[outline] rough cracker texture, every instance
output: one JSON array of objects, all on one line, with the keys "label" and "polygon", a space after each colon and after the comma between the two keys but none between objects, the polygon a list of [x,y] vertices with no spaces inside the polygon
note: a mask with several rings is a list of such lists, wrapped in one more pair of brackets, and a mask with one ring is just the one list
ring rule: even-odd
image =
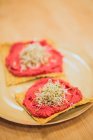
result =
[{"label": "rough cracker texture", "polygon": [[48,122],[59,115],[59,114],[63,114],[62,113],[67,111],[71,109],[76,107],[77,106],[85,104],[91,102],[93,102],[93,98],[88,99],[84,99],[71,107],[70,107],[65,110],[58,113],[54,113],[56,114],[49,116],[51,117],[45,118],[41,118],[35,117],[29,113],[25,107],[26,106],[23,106],[23,100],[25,96],[25,94],[23,93],[18,93],[20,94],[16,94],[15,97],[16,100],[20,106],[22,106],[27,112],[29,114],[33,117],[32,118],[40,124],[44,124]]},{"label": "rough cracker texture", "polygon": [[11,45],[9,44],[5,44],[0,47],[1,48],[0,51],[0,57],[1,57],[4,70],[5,74],[6,85],[9,86],[18,84],[23,83],[28,81],[33,80],[40,78],[47,77],[59,77],[59,76],[63,78],[64,80],[65,78],[65,74],[61,73],[54,73],[44,74],[36,76],[26,77],[19,77],[15,76],[9,72],[5,65],[5,59],[8,54],[11,47]]}]

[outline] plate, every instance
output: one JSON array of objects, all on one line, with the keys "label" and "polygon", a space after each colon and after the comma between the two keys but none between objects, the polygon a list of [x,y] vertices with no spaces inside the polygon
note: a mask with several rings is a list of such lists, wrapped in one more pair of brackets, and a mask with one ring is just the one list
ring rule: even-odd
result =
[{"label": "plate", "polygon": [[[14,86],[8,87],[6,85],[4,72],[1,60],[0,63],[0,100],[0,117],[13,122],[26,125],[39,125],[38,123],[31,118],[31,116],[26,113],[23,108],[18,105],[15,100],[15,93],[19,93],[25,91],[31,86],[32,82],[30,82]],[[63,53],[61,54],[64,54],[64,70],[68,80],[72,85],[79,87],[79,88],[82,92],[84,97],[93,97],[93,93],[92,82],[93,84],[92,76],[92,72],[90,68],[86,62],[79,56],[67,50],[65,50],[61,48],[59,48],[59,51]],[[88,104],[80,106],[74,109],[72,109],[60,115],[54,119],[44,125],[56,124],[55,123],[63,122],[67,120],[71,119],[77,116],[78,116],[87,110],[92,106],[92,103],[88,103]]]}]

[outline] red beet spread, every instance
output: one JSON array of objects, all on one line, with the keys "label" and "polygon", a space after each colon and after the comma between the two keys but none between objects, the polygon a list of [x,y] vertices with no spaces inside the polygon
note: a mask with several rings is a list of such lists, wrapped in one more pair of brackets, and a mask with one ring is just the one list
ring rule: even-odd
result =
[{"label": "red beet spread", "polygon": [[[64,110],[68,108],[74,104],[78,103],[81,99],[82,101],[82,95],[79,89],[70,85],[70,84],[62,80],[59,80],[60,84],[65,86],[66,90],[67,89],[69,88],[68,92],[71,94],[66,94],[66,100],[68,101],[63,100],[65,101],[59,106],[53,106],[43,105],[39,107],[37,102],[35,100],[36,96],[35,92],[40,88],[41,88],[47,83],[50,78],[43,78],[39,80],[33,85],[29,89],[26,93],[25,100],[24,98],[23,104],[26,108],[33,116],[41,118],[46,118],[56,113]],[[52,82],[55,82],[56,80],[57,79],[52,79]]]},{"label": "red beet spread", "polygon": [[[30,68],[25,69],[27,70],[22,71],[20,65],[20,56],[19,58],[20,53],[25,47],[27,45],[35,43],[35,41],[28,42],[24,43],[20,42],[22,43],[16,43],[13,45],[11,47],[9,54],[6,59],[6,65],[8,69],[13,75],[21,77],[24,76],[35,76],[40,74],[44,74],[58,72],[62,72],[62,66],[63,60],[62,62],[63,58],[62,60],[63,57],[57,50],[53,49],[53,47],[48,43],[46,42],[48,41],[43,40],[38,42],[40,43],[42,47],[46,47],[47,51],[51,54],[51,56],[48,61],[48,65],[44,64],[46,65],[41,65],[40,67],[32,69]],[[15,62],[15,66],[14,64]]]}]

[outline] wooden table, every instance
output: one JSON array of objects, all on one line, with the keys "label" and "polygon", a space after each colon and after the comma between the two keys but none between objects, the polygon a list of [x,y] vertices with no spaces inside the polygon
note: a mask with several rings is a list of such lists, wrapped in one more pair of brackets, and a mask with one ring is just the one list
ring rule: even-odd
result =
[{"label": "wooden table", "polygon": [[[10,42],[24,40],[36,39],[45,38],[49,38],[55,41],[57,45],[61,45],[63,47],[73,51],[77,53],[83,57],[91,67],[93,70],[93,1],[91,0],[19,0],[0,0],[0,42]],[[23,126],[12,123],[9,122],[2,119],[0,119],[0,140],[18,140],[16,139],[23,140],[62,140],[60,139],[67,140],[93,140],[93,107],[80,116],[74,119],[61,124],[50,126],[43,127]]]}]

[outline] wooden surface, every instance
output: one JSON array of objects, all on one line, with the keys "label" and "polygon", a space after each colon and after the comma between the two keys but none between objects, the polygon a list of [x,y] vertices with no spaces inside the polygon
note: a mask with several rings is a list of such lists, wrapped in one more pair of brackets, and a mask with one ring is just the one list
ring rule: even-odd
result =
[{"label": "wooden surface", "polygon": [[[55,41],[57,45],[61,45],[63,47],[73,51],[77,53],[83,57],[89,64],[91,67],[93,72],[93,1],[91,0],[0,0],[0,41],[1,43],[6,42],[10,42],[24,40],[36,39],[45,38],[49,38]],[[0,140],[18,140],[16,139],[23,140],[62,140],[60,139],[67,140],[93,140],[93,107],[77,118],[74,119],[61,124],[51,126],[43,127],[33,127],[23,126],[11,123],[2,119],[0,119]]]}]

